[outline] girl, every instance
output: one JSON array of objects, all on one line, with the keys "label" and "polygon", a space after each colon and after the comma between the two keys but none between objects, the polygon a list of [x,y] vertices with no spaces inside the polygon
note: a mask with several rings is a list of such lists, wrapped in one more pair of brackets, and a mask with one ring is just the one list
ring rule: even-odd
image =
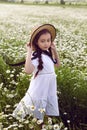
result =
[{"label": "girl", "polygon": [[50,24],[45,24],[35,29],[37,30],[34,30],[31,36],[30,43],[27,43],[26,47],[27,49],[27,54],[25,64],[25,72],[29,74],[33,74],[30,84],[29,88],[26,93],[25,95],[16,108],[13,113],[13,116],[17,118],[18,117],[23,118],[27,115],[33,113],[33,115],[35,118],[43,120],[44,118],[44,114],[48,115],[49,116],[59,116],[59,112],[57,94],[56,95],[57,88],[56,81],[56,77],[54,69],[54,65],[59,68],[60,64],[59,58],[57,54],[56,48],[53,42],[56,36],[56,30],[54,26]]}]

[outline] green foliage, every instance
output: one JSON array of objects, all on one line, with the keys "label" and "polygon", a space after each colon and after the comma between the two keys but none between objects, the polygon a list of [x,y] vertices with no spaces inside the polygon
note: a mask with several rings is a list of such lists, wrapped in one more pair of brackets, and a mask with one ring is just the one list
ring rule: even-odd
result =
[{"label": "green foliage", "polygon": [[2,58],[1,56],[0,59],[0,82],[3,82],[3,84],[6,80],[6,74],[5,76],[6,73],[5,72],[7,67],[5,63]]},{"label": "green foliage", "polygon": [[87,123],[87,119],[86,121],[87,115],[87,102],[86,98],[87,94],[87,77],[85,73],[81,73],[80,70],[74,69],[70,67],[64,66],[63,67],[59,67],[61,68],[56,70],[57,76],[58,90],[59,102],[61,114],[63,114],[63,117],[65,112],[66,114],[66,120],[70,120],[71,122],[71,124],[77,124],[81,122],[83,122]]}]

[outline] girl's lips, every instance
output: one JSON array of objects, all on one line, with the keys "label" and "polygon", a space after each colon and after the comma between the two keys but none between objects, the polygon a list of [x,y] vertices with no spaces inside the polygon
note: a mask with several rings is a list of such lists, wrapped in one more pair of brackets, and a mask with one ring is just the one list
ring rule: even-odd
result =
[{"label": "girl's lips", "polygon": [[44,50],[48,50],[48,47],[44,47]]}]

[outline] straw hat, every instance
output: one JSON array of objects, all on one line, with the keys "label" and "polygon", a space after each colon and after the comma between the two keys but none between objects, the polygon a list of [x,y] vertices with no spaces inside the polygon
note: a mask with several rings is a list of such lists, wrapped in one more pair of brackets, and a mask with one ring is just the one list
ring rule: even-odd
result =
[{"label": "straw hat", "polygon": [[56,36],[56,30],[54,26],[50,24],[44,24],[38,27],[32,32],[30,40],[30,43],[31,45],[36,35],[41,31],[45,29],[46,29],[51,33],[52,37],[52,40],[53,42]]}]

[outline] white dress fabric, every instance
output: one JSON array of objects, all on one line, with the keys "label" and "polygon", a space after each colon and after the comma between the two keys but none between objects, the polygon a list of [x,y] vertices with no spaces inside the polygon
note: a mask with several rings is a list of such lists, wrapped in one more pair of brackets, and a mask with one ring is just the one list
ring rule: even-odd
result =
[{"label": "white dress fabric", "polygon": [[26,93],[25,95],[17,106],[15,110],[13,112],[13,116],[17,118],[19,116],[23,119],[28,113],[29,115],[33,113],[33,115],[35,118],[43,120],[44,118],[44,112],[43,112],[45,109],[45,113],[46,115],[55,116],[59,116],[59,113],[58,100],[56,92],[57,92],[56,75],[54,69],[54,64],[50,57],[45,54],[42,54],[43,68],[34,79],[34,76],[37,71],[38,62],[38,58],[32,60],[32,64],[35,66],[35,70],[34,70],[32,78],[30,84],[29,88]]}]

